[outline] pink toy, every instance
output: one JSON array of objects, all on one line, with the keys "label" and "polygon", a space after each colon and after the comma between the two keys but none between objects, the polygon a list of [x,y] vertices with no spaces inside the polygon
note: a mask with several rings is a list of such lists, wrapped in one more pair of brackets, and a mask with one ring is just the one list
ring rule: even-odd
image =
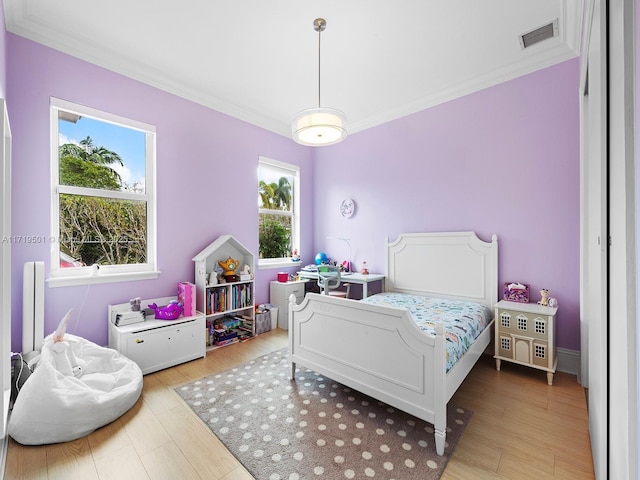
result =
[{"label": "pink toy", "polygon": [[196,288],[195,284],[188,282],[178,282],[178,293],[177,298],[179,303],[183,305],[183,316],[190,316],[195,315],[196,307]]},{"label": "pink toy", "polygon": [[174,320],[180,317],[183,309],[182,304],[174,300],[172,300],[169,304],[163,307],[159,307],[154,303],[147,306],[155,311],[155,319],[166,320]]}]

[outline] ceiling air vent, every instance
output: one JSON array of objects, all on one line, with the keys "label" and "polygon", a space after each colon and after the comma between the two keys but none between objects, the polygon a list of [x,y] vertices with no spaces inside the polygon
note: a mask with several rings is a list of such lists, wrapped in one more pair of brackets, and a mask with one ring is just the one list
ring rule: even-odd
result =
[{"label": "ceiling air vent", "polygon": [[550,38],[558,36],[558,18],[552,22],[521,35],[519,37],[521,48],[525,49]]}]

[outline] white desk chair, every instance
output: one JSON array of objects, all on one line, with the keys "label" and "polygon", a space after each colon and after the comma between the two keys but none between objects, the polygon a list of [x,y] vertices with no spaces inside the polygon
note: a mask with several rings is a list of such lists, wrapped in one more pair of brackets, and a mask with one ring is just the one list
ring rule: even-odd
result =
[{"label": "white desk chair", "polygon": [[350,283],[345,283],[346,290],[337,290],[341,285],[341,274],[338,266],[328,266],[324,265],[318,267],[318,278],[317,282],[319,289],[320,287],[321,294],[345,298],[349,298],[350,288]]}]

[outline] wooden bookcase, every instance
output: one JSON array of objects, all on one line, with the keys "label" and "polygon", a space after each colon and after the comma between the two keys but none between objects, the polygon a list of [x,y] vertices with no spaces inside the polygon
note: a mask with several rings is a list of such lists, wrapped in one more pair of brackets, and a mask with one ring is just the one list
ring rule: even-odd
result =
[{"label": "wooden bookcase", "polygon": [[[222,235],[194,257],[195,266],[196,308],[205,314],[206,331],[205,335],[207,348],[212,349],[252,338],[256,335],[255,324],[255,292],[254,271],[255,257],[250,251],[231,235]],[[225,262],[229,257],[239,262],[237,273],[239,276],[247,264],[250,268],[251,273],[250,277],[222,283],[210,283],[210,276],[220,261]],[[216,325],[225,327],[229,332],[226,336],[220,331],[224,328],[215,329]]]}]

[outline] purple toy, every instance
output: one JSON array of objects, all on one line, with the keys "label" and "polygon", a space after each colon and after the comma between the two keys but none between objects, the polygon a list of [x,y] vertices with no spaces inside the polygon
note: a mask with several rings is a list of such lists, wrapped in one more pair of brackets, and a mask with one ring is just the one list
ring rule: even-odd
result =
[{"label": "purple toy", "polygon": [[169,304],[163,307],[159,307],[154,303],[147,306],[155,311],[155,319],[166,320],[174,320],[180,317],[181,313],[182,315],[183,308],[182,304],[174,300],[172,300]]}]

